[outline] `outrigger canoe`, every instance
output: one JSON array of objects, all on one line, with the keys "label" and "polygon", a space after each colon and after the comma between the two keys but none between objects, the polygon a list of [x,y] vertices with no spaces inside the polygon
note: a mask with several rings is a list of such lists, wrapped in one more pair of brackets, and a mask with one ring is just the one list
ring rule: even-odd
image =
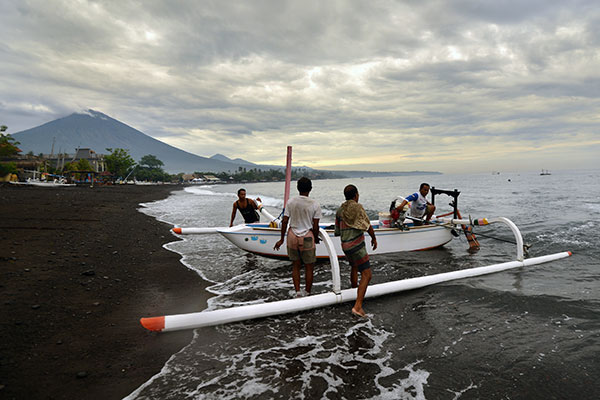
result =
[{"label": "outrigger canoe", "polygon": [[[458,191],[445,191],[432,188],[432,204],[436,194],[448,194],[455,200],[451,203],[453,209],[452,216],[439,216],[429,225],[416,226],[408,221],[406,229],[380,227],[378,223],[372,223],[378,239],[378,249],[369,253],[374,255],[395,252],[421,250],[442,246],[451,240],[455,229],[463,229],[472,250],[479,246],[471,231],[472,227],[500,223],[509,227],[514,235],[517,252],[516,260],[487,266],[377,284],[369,286],[365,297],[368,298],[420,288],[443,282],[477,276],[554,261],[570,256],[572,252],[565,252],[525,259],[523,241],[520,231],[513,222],[504,217],[472,219],[462,219],[457,208]],[[343,256],[338,238],[332,240],[333,231],[330,226],[322,226],[319,233],[322,242],[316,248],[318,258],[329,257],[332,276],[332,286],[331,291],[306,297],[193,313],[141,318],[140,322],[147,330],[164,332],[185,329],[190,329],[302,311],[355,300],[357,293],[356,289],[342,289],[341,284],[338,258]],[[242,249],[254,253],[270,257],[288,258],[285,250],[275,251],[272,246],[282,236],[276,220],[261,207],[259,211],[269,219],[270,224],[246,224],[233,227],[209,228],[173,228],[175,234],[220,234]],[[289,196],[291,170],[291,147],[288,146],[284,208]]]},{"label": "outrigger canoe", "polygon": [[[452,227],[449,223],[442,221],[435,221],[436,223],[428,225],[416,226],[411,222],[407,220],[406,229],[379,227],[379,221],[371,221],[377,238],[378,246],[376,250],[372,250],[369,236],[365,233],[368,252],[372,255],[409,251],[425,250],[442,246],[452,240]],[[239,248],[248,252],[267,257],[287,259],[287,251],[285,245],[278,250],[274,250],[274,245],[281,238],[280,227],[270,227],[269,224],[253,223],[255,224],[242,224],[231,227],[201,228],[173,228],[173,232],[179,234],[208,234],[217,233],[221,235]],[[344,257],[339,239],[334,239],[334,231],[331,226],[322,224],[320,226],[332,240],[337,258]],[[329,257],[324,243],[320,242],[316,247],[316,258],[325,259]]]},{"label": "outrigger canoe", "polygon": [[[367,250],[370,255],[375,255],[401,252],[426,250],[436,248],[444,245],[452,240],[454,236],[458,236],[455,230],[456,226],[447,218],[441,217],[432,219],[431,223],[419,225],[409,218],[405,219],[401,229],[382,225],[379,220],[371,221],[377,239],[378,245],[376,250],[372,250],[368,234],[364,232]],[[285,244],[278,250],[274,250],[274,246],[281,236],[281,232],[279,227],[280,221],[267,212],[259,202],[259,212],[271,223],[262,223],[242,224],[231,227],[211,227],[207,228],[191,227],[176,227],[171,230],[178,235],[200,234],[219,234],[241,249],[251,253],[267,257],[287,259],[287,252]],[[432,201],[435,201],[435,195],[444,194],[452,197],[454,210],[447,215],[453,215],[455,219],[459,213],[457,207],[457,202],[460,192],[456,190],[451,191],[432,188]],[[340,240],[334,237],[333,225],[321,224],[320,228],[332,239],[334,251],[338,258],[344,257]],[[325,244],[321,242],[316,247],[316,256],[320,259],[325,259],[329,257]]]},{"label": "outrigger canoe", "polygon": [[[327,292],[306,297],[256,304],[247,305],[211,311],[153,317],[141,318],[140,323],[148,330],[162,332],[197,328],[272,316],[308,310],[355,300],[357,294],[356,289],[341,289],[340,271],[338,260],[334,253],[334,243],[326,232],[321,228],[320,236],[329,255],[332,275],[332,290]],[[517,268],[522,268],[549,262],[571,256],[572,252],[568,251],[533,258],[525,259],[521,233],[513,222],[503,217],[488,219],[464,220],[460,219],[446,218],[444,222],[456,226],[463,226],[486,225],[496,223],[502,223],[508,226],[514,234],[517,252],[516,260],[480,267],[371,285],[368,288],[365,298],[369,298],[416,289],[444,282],[495,273]]]}]

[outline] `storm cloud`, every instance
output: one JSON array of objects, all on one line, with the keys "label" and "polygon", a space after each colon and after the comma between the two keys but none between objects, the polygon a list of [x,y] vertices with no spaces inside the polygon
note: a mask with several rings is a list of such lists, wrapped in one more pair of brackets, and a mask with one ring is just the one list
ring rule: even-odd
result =
[{"label": "storm cloud", "polygon": [[579,168],[598,168],[600,104],[600,8],[595,1],[326,1],[174,1],[15,1],[0,2],[0,27],[0,121],[13,133],[87,108],[98,110],[175,147],[206,157],[218,153],[266,164],[283,164],[286,145],[293,145],[295,162],[317,168],[338,169],[472,171]]}]

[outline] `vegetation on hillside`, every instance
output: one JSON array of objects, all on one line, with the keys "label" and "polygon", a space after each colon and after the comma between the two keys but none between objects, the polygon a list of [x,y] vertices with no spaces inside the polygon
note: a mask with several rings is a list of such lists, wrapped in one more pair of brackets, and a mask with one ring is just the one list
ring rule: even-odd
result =
[{"label": "vegetation on hillside", "polygon": [[[10,158],[17,155],[22,151],[16,146],[20,143],[13,138],[10,134],[5,134],[6,130],[8,129],[6,125],[0,125],[0,158]],[[9,161],[8,162],[0,163],[0,177],[4,177],[8,174],[17,173],[16,163]]]}]

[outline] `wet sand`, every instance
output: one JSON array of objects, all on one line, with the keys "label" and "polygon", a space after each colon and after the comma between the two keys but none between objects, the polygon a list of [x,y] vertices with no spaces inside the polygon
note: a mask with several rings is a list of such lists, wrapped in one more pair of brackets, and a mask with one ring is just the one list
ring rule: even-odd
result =
[{"label": "wet sand", "polygon": [[182,186],[120,186],[53,188],[26,187],[1,184],[0,193],[0,398],[31,399],[119,399],[129,394],[160,370],[169,357],[191,342],[192,331],[159,334],[147,331],[139,323],[139,317],[200,311],[205,308],[209,295],[205,290],[207,283],[180,263],[178,255],[162,248],[163,244],[177,239],[169,231],[171,227],[137,211],[140,203],[166,198],[172,190],[181,190]]}]

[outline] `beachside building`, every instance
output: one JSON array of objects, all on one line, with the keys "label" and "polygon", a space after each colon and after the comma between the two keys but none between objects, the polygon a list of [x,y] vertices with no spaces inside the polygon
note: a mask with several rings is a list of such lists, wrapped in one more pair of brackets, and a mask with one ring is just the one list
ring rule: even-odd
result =
[{"label": "beachside building", "polygon": [[218,183],[222,182],[219,178],[213,175],[202,175],[201,178],[207,183]]},{"label": "beachside building", "polygon": [[78,148],[74,154],[61,153],[56,155],[52,154],[44,154],[43,157],[47,159],[53,167],[60,170],[64,167],[66,163],[77,162],[82,159],[87,160],[95,171],[99,173],[107,171],[106,163],[103,154],[99,154],[89,148]]}]

